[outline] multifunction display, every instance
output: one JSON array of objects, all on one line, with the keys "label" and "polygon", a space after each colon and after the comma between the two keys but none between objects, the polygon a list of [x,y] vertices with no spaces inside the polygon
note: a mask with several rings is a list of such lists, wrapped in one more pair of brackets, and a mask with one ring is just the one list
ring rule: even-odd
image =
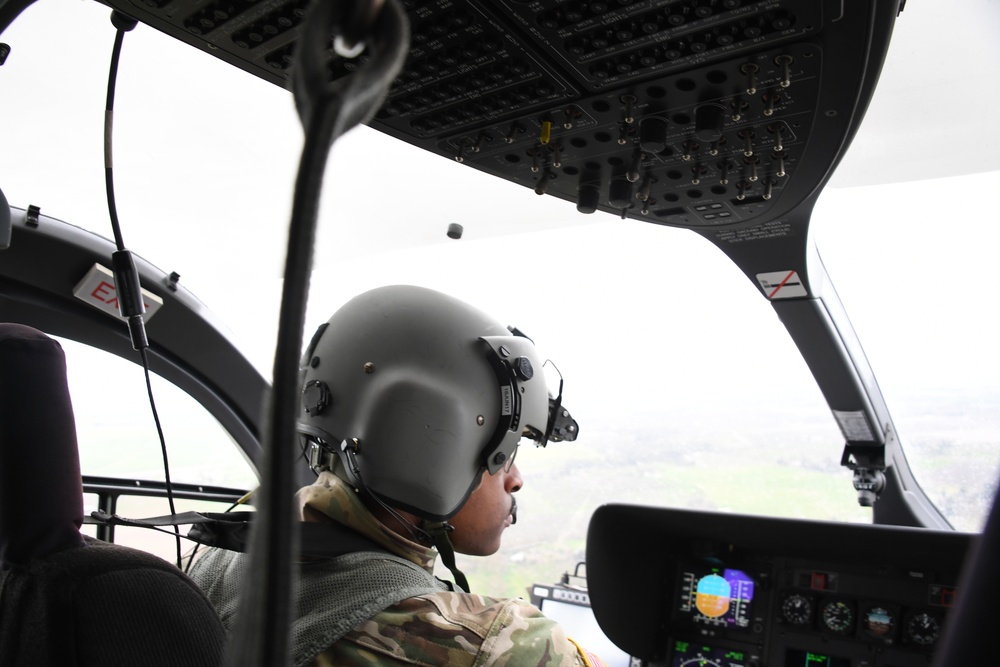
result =
[{"label": "multifunction display", "polygon": [[702,566],[683,566],[680,576],[679,589],[680,597],[678,610],[683,614],[688,615],[696,623],[733,629],[747,630],[750,626],[755,587],[753,579],[741,570],[723,567]]}]

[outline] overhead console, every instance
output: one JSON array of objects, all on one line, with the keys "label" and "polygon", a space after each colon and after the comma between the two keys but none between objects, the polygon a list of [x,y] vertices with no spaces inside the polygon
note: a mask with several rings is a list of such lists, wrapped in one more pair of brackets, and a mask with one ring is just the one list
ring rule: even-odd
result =
[{"label": "overhead console", "polygon": [[927,667],[958,595],[956,586],[971,535],[896,527],[819,522],[619,505],[599,507],[592,518],[587,539],[587,566],[590,601],[601,629],[621,650],[655,665],[725,667]]},{"label": "overhead console", "polygon": [[[412,48],[404,68],[371,126],[404,141],[546,194],[572,201],[583,214],[600,210],[661,224],[707,230],[755,225],[785,214],[807,198],[828,176],[857,126],[880,68],[898,6],[897,1],[787,0],[578,0],[402,0],[412,25]],[[304,0],[104,0],[107,4],[275,84],[286,86],[295,40],[308,3]],[[330,51],[330,80],[346,76],[366,57],[347,61]]]}]

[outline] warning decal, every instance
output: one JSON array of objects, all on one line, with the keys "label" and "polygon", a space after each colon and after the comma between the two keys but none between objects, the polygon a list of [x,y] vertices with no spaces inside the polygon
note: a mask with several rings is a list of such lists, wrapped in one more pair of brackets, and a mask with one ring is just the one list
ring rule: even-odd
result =
[{"label": "warning decal", "polygon": [[781,299],[808,296],[808,292],[799,277],[797,271],[788,271],[761,273],[756,276],[767,298],[772,299]]},{"label": "warning decal", "polygon": [[[105,266],[95,263],[74,289],[74,295],[79,299],[115,317],[120,317],[119,306],[115,281],[112,271]],[[141,292],[145,309],[143,320],[148,321],[163,304],[162,298],[142,288]]]}]

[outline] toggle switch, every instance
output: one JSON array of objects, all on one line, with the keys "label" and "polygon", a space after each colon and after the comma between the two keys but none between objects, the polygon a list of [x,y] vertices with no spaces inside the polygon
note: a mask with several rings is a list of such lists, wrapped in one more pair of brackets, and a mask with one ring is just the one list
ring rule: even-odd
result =
[{"label": "toggle switch", "polygon": [[650,198],[651,189],[652,185],[656,180],[648,170],[645,174],[641,184],[636,194],[637,199],[644,202],[649,200]]},{"label": "toggle switch", "polygon": [[756,86],[758,82],[756,78],[760,68],[754,63],[745,63],[739,68],[746,76],[746,93],[750,95],[756,94],[757,90]]},{"label": "toggle switch", "polygon": [[783,88],[789,88],[791,83],[790,76],[790,67],[794,60],[792,56],[785,54],[775,57],[775,63],[782,68],[782,74],[780,82],[780,86]]},{"label": "toggle switch", "polygon": [[520,123],[515,122],[511,126],[505,138],[505,142],[508,144],[512,144],[516,137],[516,135],[524,132],[524,127]]},{"label": "toggle switch", "polygon": [[681,156],[684,161],[691,161],[693,158],[693,153],[698,150],[699,144],[692,140],[687,140],[682,146],[683,151]]},{"label": "toggle switch", "polygon": [[632,95],[622,95],[621,100],[625,106],[624,108],[623,119],[625,123],[631,125],[634,121],[634,105],[637,99]]},{"label": "toggle switch", "polygon": [[741,181],[737,184],[738,192],[736,198],[737,200],[741,201],[745,200],[747,191],[749,190],[749,184],[745,181]]},{"label": "toggle switch", "polygon": [[738,137],[744,140],[744,156],[749,158],[754,155],[753,139],[755,135],[752,129],[748,128],[744,128],[737,133]]},{"label": "toggle switch", "polygon": [[773,115],[777,104],[781,102],[781,96],[776,93],[767,93],[763,95],[762,100],[765,105],[763,115],[769,117]]},{"label": "toggle switch", "polygon": [[770,177],[766,177],[764,181],[763,199],[768,201],[772,198],[773,192],[773,188],[776,183],[774,179]]},{"label": "toggle switch", "polygon": [[640,173],[642,160],[644,156],[641,150],[637,147],[634,152],[630,161],[628,169],[626,172],[626,177],[629,182],[634,183],[640,179],[641,175]]},{"label": "toggle switch", "polygon": [[750,108],[750,103],[745,100],[737,98],[731,104],[731,115],[730,117],[733,122],[739,122],[743,116]]},{"label": "toggle switch", "polygon": [[539,142],[544,146],[549,144],[551,138],[552,120],[547,118],[541,121],[541,128],[539,138]]},{"label": "toggle switch", "polygon": [[726,160],[719,163],[720,175],[720,185],[728,185],[729,181],[729,176],[734,167],[732,160]]},{"label": "toggle switch", "polygon": [[558,168],[562,167],[561,156],[562,146],[559,144],[551,144],[550,146],[552,158],[551,161],[553,167]]},{"label": "toggle switch", "polygon": [[707,173],[707,168],[703,165],[699,163],[694,165],[691,169],[692,175],[691,181],[690,181],[692,185],[699,185],[701,182],[701,176]]},{"label": "toggle switch", "polygon": [[565,120],[563,124],[563,128],[568,130],[573,128],[577,119],[582,115],[582,112],[578,109],[574,107],[568,107],[564,110]]},{"label": "toggle switch", "polygon": [[550,170],[546,170],[543,176],[538,181],[534,190],[537,196],[546,194],[551,183],[554,178],[554,176]]},{"label": "toggle switch", "polygon": [[483,146],[486,141],[491,140],[491,137],[484,131],[480,131],[472,147],[472,151],[475,153],[479,153]]},{"label": "toggle switch", "polygon": [[774,123],[767,126],[767,131],[775,135],[775,144],[773,148],[774,153],[783,152],[784,148],[783,141],[785,127],[783,123]]},{"label": "toggle switch", "polygon": [[772,156],[772,159],[776,160],[777,164],[776,172],[775,173],[777,177],[781,178],[786,176],[785,153],[776,151]]}]

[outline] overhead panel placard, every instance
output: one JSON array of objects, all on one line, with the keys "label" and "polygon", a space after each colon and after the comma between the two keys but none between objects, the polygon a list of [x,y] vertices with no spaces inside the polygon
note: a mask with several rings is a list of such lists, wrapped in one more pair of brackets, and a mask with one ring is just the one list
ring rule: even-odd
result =
[{"label": "overhead panel placard", "polygon": [[768,299],[783,299],[809,296],[807,291],[797,272],[793,270],[763,273],[755,275]]}]

